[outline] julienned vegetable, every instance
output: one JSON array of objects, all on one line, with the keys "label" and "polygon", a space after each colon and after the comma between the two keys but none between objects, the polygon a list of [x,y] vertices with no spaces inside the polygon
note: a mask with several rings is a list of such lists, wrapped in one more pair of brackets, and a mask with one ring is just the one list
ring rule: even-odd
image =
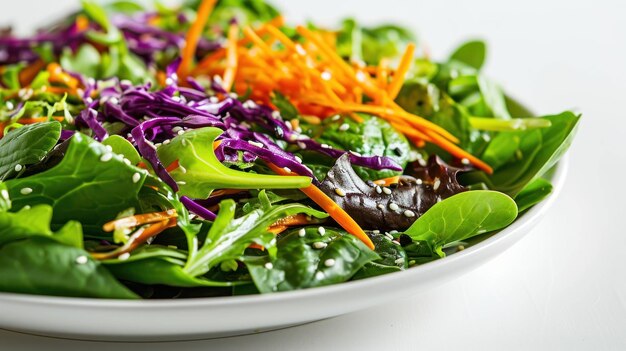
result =
[{"label": "julienned vegetable", "polygon": [[548,196],[552,188],[547,174],[571,144],[580,117],[571,112],[536,118],[480,72],[486,56],[486,45],[477,39],[463,44],[446,60],[436,63],[423,53],[410,31],[397,26],[365,27],[349,18],[337,29],[286,25],[278,10],[258,0],[188,0],[175,7],[148,8],[122,1],[103,6],[84,0],[83,9],[29,38],[18,38],[5,31],[0,35],[0,222],[0,292],[107,298],[170,298],[268,293],[316,287],[400,271],[438,259],[509,225],[519,215]]}]

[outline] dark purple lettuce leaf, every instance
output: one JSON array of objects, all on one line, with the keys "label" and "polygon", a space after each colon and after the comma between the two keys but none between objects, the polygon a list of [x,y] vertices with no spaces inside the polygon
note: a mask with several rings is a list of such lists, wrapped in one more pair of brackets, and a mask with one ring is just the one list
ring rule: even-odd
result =
[{"label": "dark purple lettuce leaf", "polygon": [[432,206],[442,200],[466,189],[459,185],[456,179],[456,175],[459,170],[448,166],[435,156],[431,157],[426,166],[415,171],[416,177],[405,175],[401,176],[397,185],[386,187],[377,186],[372,182],[364,182],[354,171],[348,157],[345,155],[340,157],[321,184],[320,189],[330,197],[351,216],[365,229],[388,231],[394,230],[401,231],[406,229]]}]

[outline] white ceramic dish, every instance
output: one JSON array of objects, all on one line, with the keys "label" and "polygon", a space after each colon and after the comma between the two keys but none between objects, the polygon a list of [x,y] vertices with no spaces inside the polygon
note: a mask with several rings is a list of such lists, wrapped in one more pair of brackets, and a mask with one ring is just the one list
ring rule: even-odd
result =
[{"label": "white ceramic dish", "polygon": [[405,271],[359,281],[312,289],[264,295],[168,300],[135,301],[68,298],[0,293],[0,328],[36,334],[80,339],[130,341],[188,340],[255,333],[332,317],[362,309],[423,291],[435,285],[459,276],[488,261],[510,247],[532,229],[546,212],[560,191],[564,182],[567,166],[567,158],[559,163],[553,176],[554,191],[551,196],[527,212],[506,229],[471,247],[442,259]]}]

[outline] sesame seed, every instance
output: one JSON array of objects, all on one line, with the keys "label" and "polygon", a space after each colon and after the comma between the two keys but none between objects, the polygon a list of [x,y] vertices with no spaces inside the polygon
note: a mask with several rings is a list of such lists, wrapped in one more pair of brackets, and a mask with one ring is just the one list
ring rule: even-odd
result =
[{"label": "sesame seed", "polygon": [[323,73],[322,71],[321,78],[324,80],[330,80],[332,78],[332,74],[330,72],[326,71],[324,71]]},{"label": "sesame seed", "polygon": [[394,203],[390,203],[389,206],[389,207],[392,211],[396,211],[400,208],[399,207],[398,205]]},{"label": "sesame seed", "polygon": [[106,162],[110,161],[113,157],[113,154],[109,152],[108,153],[104,153],[100,158],[101,163],[102,162]]},{"label": "sesame seed", "polygon": [[424,159],[418,159],[418,164],[419,162],[420,166],[424,167],[428,164],[427,163]]},{"label": "sesame seed", "polygon": [[341,116],[337,114],[338,115],[334,115],[331,119],[332,121],[336,121],[340,119],[341,117]]},{"label": "sesame seed", "polygon": [[465,247],[464,245],[460,245],[456,248],[460,251],[462,251],[466,248]]},{"label": "sesame seed", "polygon": [[178,126],[173,128],[172,127],[172,132],[175,133],[177,133],[183,129],[183,128]]},{"label": "sesame seed", "polygon": [[112,97],[109,99],[109,103],[110,103],[114,105],[118,105],[119,103],[119,99],[116,97]]},{"label": "sesame seed", "polygon": [[284,171],[285,171],[289,173],[291,173],[291,169],[288,167],[283,167]]},{"label": "sesame seed", "polygon": [[23,210],[30,210],[31,208],[31,206],[29,205],[25,205],[23,208]]},{"label": "sesame seed", "polygon": [[392,240],[392,244],[393,243],[400,246],[401,244],[396,240]]},{"label": "sesame seed", "polygon": [[127,253],[123,253],[120,255],[118,257],[119,260],[124,261],[128,259],[129,257],[130,259],[130,253],[126,252]]},{"label": "sesame seed", "polygon": [[406,210],[403,212],[404,216],[405,216],[409,218],[415,217],[415,213],[413,211],[409,210]]},{"label": "sesame seed", "polygon": [[323,148],[330,149],[331,147],[327,144],[321,144],[322,149]]},{"label": "sesame seed", "polygon": [[175,245],[167,245],[168,248],[174,249],[178,249],[179,248]]},{"label": "sesame seed", "polygon": [[263,148],[265,146],[262,143],[250,140],[249,139],[248,143],[259,148]]},{"label": "sesame seed", "polygon": [[273,268],[273,264],[270,262],[266,262],[268,263],[265,263],[264,267],[267,269],[271,269]]},{"label": "sesame seed", "polygon": [[243,105],[243,107],[248,109],[252,109],[257,107],[257,105],[254,101],[250,100],[246,100],[242,105]]},{"label": "sesame seed", "polygon": [[296,160],[298,163],[302,163],[303,162],[301,158],[298,156],[294,156]]},{"label": "sesame seed", "polygon": [[325,228],[320,226],[319,228],[318,226],[318,232],[321,236],[325,235],[326,231]]},{"label": "sesame seed", "polygon": [[341,131],[347,131],[350,127],[350,125],[346,123],[345,123],[341,125],[338,129]]},{"label": "sesame seed", "polygon": [[16,164],[14,168],[15,172],[20,172],[23,168],[24,167],[20,164]]},{"label": "sesame seed", "polygon": [[323,242],[314,242],[313,245],[314,248],[317,249],[322,249],[327,247],[327,244]]},{"label": "sesame seed", "polygon": [[129,159],[125,158],[123,158],[123,162],[127,165],[131,165],[131,161]]},{"label": "sesame seed", "polygon": [[282,117],[279,111],[275,110],[273,112],[272,110],[271,116],[275,119],[281,119]]},{"label": "sesame seed", "polygon": [[421,179],[416,179],[416,184],[421,185],[423,182]]},{"label": "sesame seed", "polygon": [[9,199],[9,193],[6,189],[2,189],[0,192],[0,195],[5,199]]},{"label": "sesame seed", "polygon": [[105,145],[105,148],[110,152],[114,151],[113,150],[112,146],[110,145]]},{"label": "sesame seed", "polygon": [[319,271],[315,274],[315,278],[319,280],[320,280],[325,278],[325,274],[321,271]]},{"label": "sesame seed", "polygon": [[6,105],[7,109],[11,110],[14,109],[14,105],[11,101],[7,101],[5,105]]},{"label": "sesame seed", "polygon": [[182,129],[178,131],[177,130],[177,135],[181,135],[185,133],[185,131],[186,130]]},{"label": "sesame seed", "polygon": [[465,165],[469,165],[470,163],[469,159],[465,158],[462,158],[461,161],[461,163]]},{"label": "sesame seed", "polygon": [[335,188],[335,193],[340,196],[343,197],[347,196],[346,195],[346,193],[343,189],[339,188]]},{"label": "sesame seed", "polygon": [[138,173],[134,173],[132,177],[132,182],[134,183],[138,183],[140,181],[141,177],[142,176]]},{"label": "sesame seed", "polygon": [[440,186],[441,182],[439,178],[435,178],[435,179],[433,183],[433,190],[437,191]]},{"label": "sesame seed", "polygon": [[372,233],[376,234],[380,234],[380,230],[373,230]]},{"label": "sesame seed", "polygon": [[155,143],[154,146],[157,147],[157,148],[162,146],[162,143]]},{"label": "sesame seed", "polygon": [[172,85],[174,84],[174,80],[173,79],[168,77],[167,79],[166,77],[165,84],[168,85]]},{"label": "sesame seed", "polygon": [[389,240],[393,240],[394,239],[392,235],[390,233],[386,232],[384,234]]},{"label": "sesame seed", "polygon": [[306,234],[306,232],[304,228],[300,229],[298,232],[298,236],[300,237],[304,237]]},{"label": "sesame seed", "polygon": [[34,189],[27,187],[20,189],[20,193],[23,195],[27,195],[32,193]]},{"label": "sesame seed", "polygon": [[396,230],[393,230],[389,231],[389,234],[396,234],[399,232]]},{"label": "sesame seed", "polygon": [[179,167],[180,171],[184,174],[188,173],[187,172],[186,168],[181,165],[179,165]]},{"label": "sesame seed", "polygon": [[385,206],[381,204],[378,204],[377,207],[382,210],[384,210]]},{"label": "sesame seed", "polygon": [[327,267],[331,267],[335,265],[336,262],[335,259],[329,258],[324,261],[324,265]]},{"label": "sesame seed", "polygon": [[306,149],[307,146],[306,145],[304,142],[297,142],[298,147],[302,149]]},{"label": "sesame seed", "polygon": [[83,255],[76,257],[75,262],[78,264],[86,264],[88,262],[88,258],[85,256]]},{"label": "sesame seed", "polygon": [[394,261],[397,265],[403,265],[405,261],[405,259],[403,258],[399,258]]},{"label": "sesame seed", "polygon": [[185,139],[183,139],[182,138],[181,143],[183,146],[184,147],[188,146],[187,145],[187,140]]},{"label": "sesame seed", "polygon": [[361,154],[355,151],[350,150],[349,153],[350,153],[355,156],[359,157],[363,156]]},{"label": "sesame seed", "polygon": [[382,190],[385,194],[390,195],[392,193],[391,189],[387,188],[388,187],[383,187]]},{"label": "sesame seed", "polygon": [[306,55],[307,53],[305,49],[299,44],[296,44],[296,50],[298,53],[298,54],[302,55]]},{"label": "sesame seed", "polygon": [[167,139],[163,141],[163,145],[166,145],[170,143],[172,141],[169,139]]},{"label": "sesame seed", "polygon": [[380,186],[376,186],[376,192],[379,194],[383,193],[382,192],[382,188]]},{"label": "sesame seed", "polygon": [[228,93],[229,97],[233,99],[237,99],[239,97],[238,94],[234,93],[229,93],[229,95]]}]

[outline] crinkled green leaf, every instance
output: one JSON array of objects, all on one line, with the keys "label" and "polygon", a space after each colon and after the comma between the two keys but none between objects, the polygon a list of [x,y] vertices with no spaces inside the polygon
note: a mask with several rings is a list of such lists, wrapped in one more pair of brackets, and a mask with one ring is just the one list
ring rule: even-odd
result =
[{"label": "crinkled green leaf", "polygon": [[53,120],[52,122],[38,123],[26,126],[12,130],[0,140],[0,181],[17,176],[24,167],[41,161],[56,144],[60,137],[61,129],[61,124]]}]

